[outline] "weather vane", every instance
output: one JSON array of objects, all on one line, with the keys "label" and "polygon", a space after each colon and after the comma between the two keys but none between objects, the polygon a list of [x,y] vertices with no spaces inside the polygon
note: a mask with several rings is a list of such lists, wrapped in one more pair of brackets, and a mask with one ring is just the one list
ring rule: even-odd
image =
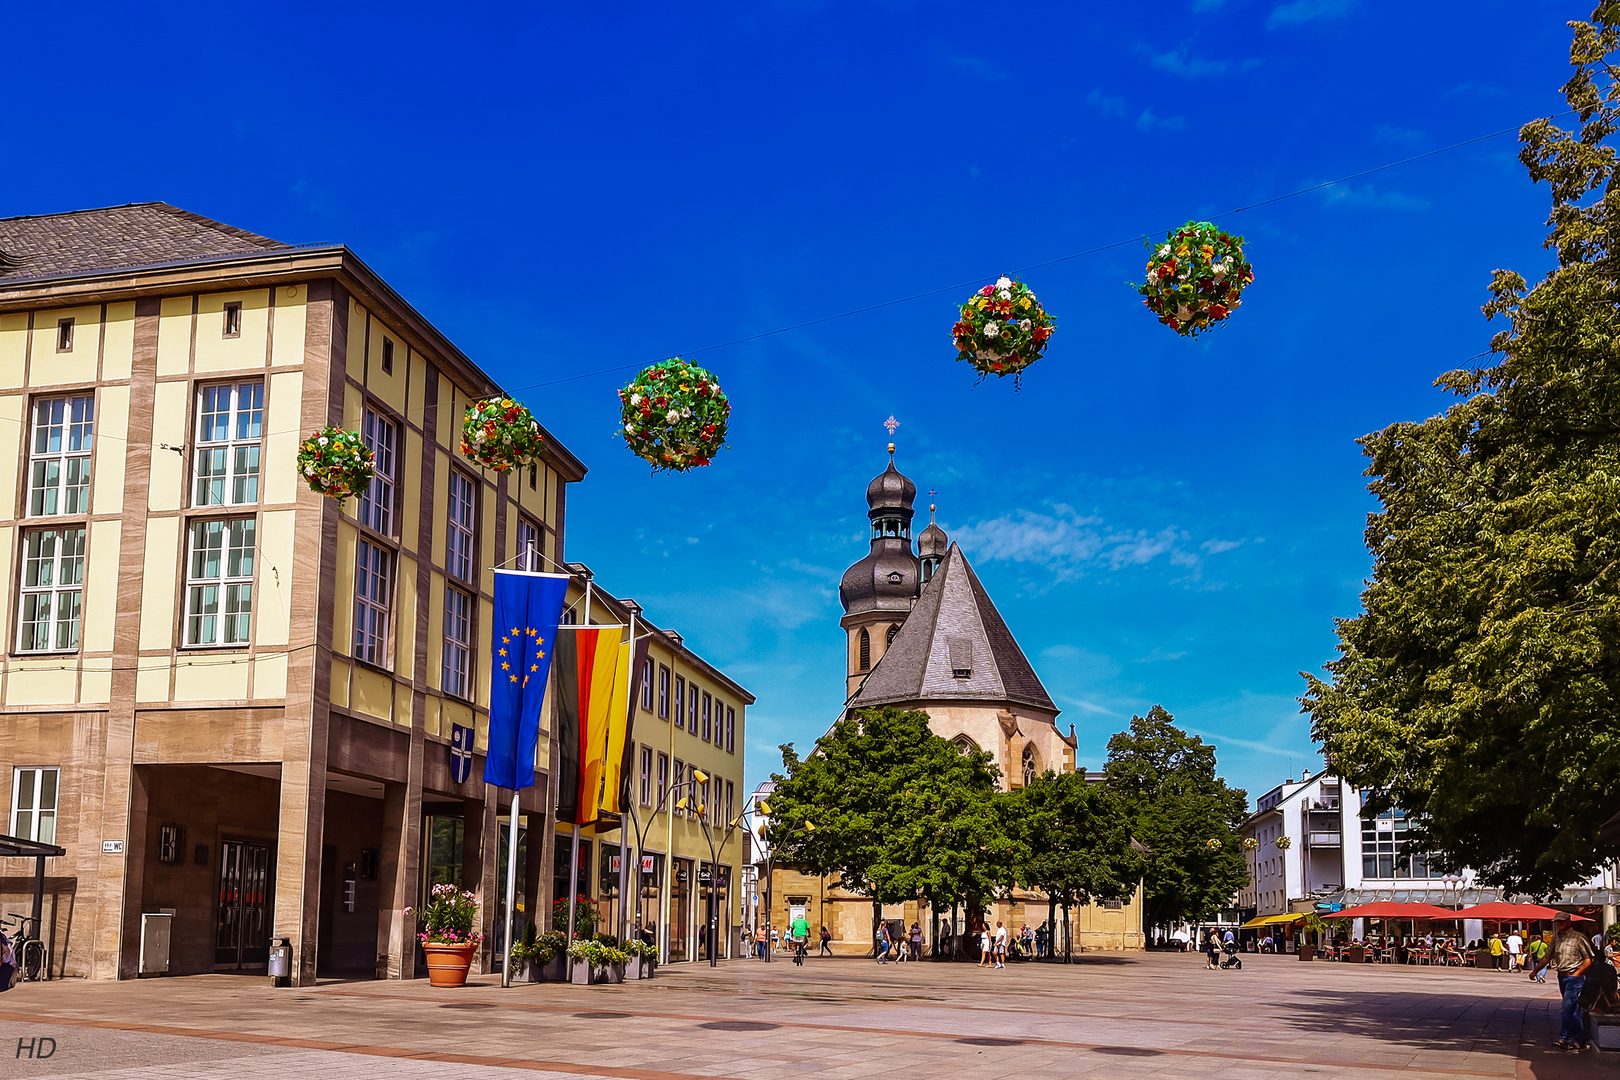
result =
[{"label": "weather vane", "polygon": [[896,429],[901,425],[892,414],[883,424],[887,429],[891,438],[892,438]]}]

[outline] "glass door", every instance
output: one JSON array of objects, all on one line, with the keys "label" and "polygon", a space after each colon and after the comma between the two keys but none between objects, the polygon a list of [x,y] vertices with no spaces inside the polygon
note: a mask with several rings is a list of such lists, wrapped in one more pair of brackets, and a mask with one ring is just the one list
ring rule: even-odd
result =
[{"label": "glass door", "polygon": [[219,882],[215,965],[216,969],[240,970],[267,967],[269,942],[268,926],[271,858],[269,845],[242,841],[224,841],[221,846],[220,878]]}]

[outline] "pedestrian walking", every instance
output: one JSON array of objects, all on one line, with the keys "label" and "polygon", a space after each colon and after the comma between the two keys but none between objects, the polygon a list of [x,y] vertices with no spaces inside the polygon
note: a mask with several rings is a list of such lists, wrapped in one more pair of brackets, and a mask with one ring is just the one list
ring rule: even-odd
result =
[{"label": "pedestrian walking", "polygon": [[1585,976],[1593,961],[1592,949],[1584,934],[1572,929],[1570,913],[1559,911],[1554,917],[1555,938],[1551,950],[1551,965],[1557,973],[1561,996],[1560,1037],[1553,1045],[1556,1050],[1585,1050],[1587,1045],[1586,1033],[1578,1005],[1586,981]]},{"label": "pedestrian walking", "polygon": [[1007,952],[1008,938],[1007,931],[1003,923],[997,920],[994,944],[996,962],[995,967],[1004,969]]},{"label": "pedestrian walking", "polygon": [[981,922],[977,937],[979,946],[981,952],[980,967],[991,967],[993,946],[990,930],[986,923]]},{"label": "pedestrian walking", "polygon": [[879,921],[877,938],[875,949],[877,963],[883,964],[888,962],[888,952],[890,944],[889,930],[887,923]]},{"label": "pedestrian walking", "polygon": [[1504,941],[1508,958],[1508,969],[1510,973],[1516,972],[1522,969],[1521,957],[1523,946],[1523,940],[1515,928]]},{"label": "pedestrian walking", "polygon": [[1048,940],[1050,935],[1047,922],[1043,921],[1035,931],[1036,955],[1041,958],[1049,955],[1048,948]]},{"label": "pedestrian walking", "polygon": [[1206,957],[1206,969],[1217,969],[1220,950],[1218,935],[1214,928],[1208,928],[1205,932],[1204,950]]},{"label": "pedestrian walking", "polygon": [[955,959],[952,951],[953,941],[953,928],[949,922],[942,921],[938,936],[940,955],[950,959]]},{"label": "pedestrian walking", "polygon": [[909,936],[913,962],[921,962],[923,951],[923,934],[919,924],[914,922],[911,927]]},{"label": "pedestrian walking", "polygon": [[1488,949],[1492,959],[1491,965],[1493,970],[1503,970],[1506,965],[1506,947],[1501,935],[1499,931],[1492,935],[1488,942]]},{"label": "pedestrian walking", "polygon": [[780,951],[779,930],[773,924],[770,928],[770,947],[773,952]]},{"label": "pedestrian walking", "polygon": [[768,943],[766,927],[762,924],[756,928],[755,936],[755,950],[756,958],[764,961],[767,957],[766,951]]},{"label": "pedestrian walking", "polygon": [[828,928],[824,924],[820,930],[820,946],[818,955],[833,956],[832,952],[830,948],[830,943],[832,936]]}]

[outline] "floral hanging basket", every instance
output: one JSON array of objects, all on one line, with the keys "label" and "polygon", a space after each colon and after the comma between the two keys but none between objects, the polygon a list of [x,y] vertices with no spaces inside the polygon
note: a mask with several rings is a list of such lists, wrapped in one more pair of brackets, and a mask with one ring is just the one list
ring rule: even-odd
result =
[{"label": "floral hanging basket", "polygon": [[544,438],[537,423],[528,409],[510,397],[492,397],[475,402],[469,406],[464,420],[461,450],[464,455],[483,466],[502,472],[529,464],[538,458],[544,445]]},{"label": "floral hanging basket", "polygon": [[1225,233],[1209,222],[1190,222],[1170,232],[1163,244],[1148,245],[1152,253],[1147,265],[1147,281],[1132,284],[1144,297],[1143,303],[1165,324],[1183,336],[1191,338],[1225,321],[1240,304],[1242,291],[1254,280],[1254,272],[1242,253],[1243,237]]},{"label": "floral hanging basket", "polygon": [[633,452],[659,470],[685,471],[708,464],[725,443],[730,404],[712,372],[676,356],[643,369],[630,384],[619,390],[622,407],[620,434]]},{"label": "floral hanging basket", "polygon": [[1257,839],[1253,837],[1247,837],[1242,840],[1242,848],[1246,851],[1254,851],[1259,847],[1259,843]]},{"label": "floral hanging basket", "polygon": [[1290,849],[1292,841],[1290,836],[1284,835],[1276,837],[1275,845],[1278,849],[1285,850]]},{"label": "floral hanging basket", "polygon": [[329,425],[313,434],[300,445],[296,461],[299,472],[311,489],[322,495],[337,499],[347,498],[363,490],[371,481],[374,471],[374,454],[365,445],[359,433]]},{"label": "floral hanging basket", "polygon": [[1211,852],[1219,851],[1222,847],[1222,841],[1218,839],[1213,838],[1206,841],[1206,846]]},{"label": "floral hanging basket", "polygon": [[1018,377],[1029,365],[1040,359],[1056,326],[1031,290],[1022,283],[1002,275],[994,284],[985,286],[959,308],[960,317],[952,329],[953,341],[958,351],[957,360],[969,363],[983,376],[989,375]]}]

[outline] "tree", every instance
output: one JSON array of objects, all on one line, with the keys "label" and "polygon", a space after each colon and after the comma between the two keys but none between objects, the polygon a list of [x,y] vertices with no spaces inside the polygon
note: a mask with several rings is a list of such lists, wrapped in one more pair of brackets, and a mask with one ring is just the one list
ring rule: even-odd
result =
[{"label": "tree", "polygon": [[1248,869],[1235,831],[1247,814],[1247,796],[1244,790],[1230,788],[1216,774],[1215,748],[1175,727],[1172,715],[1156,704],[1145,717],[1133,716],[1128,730],[1110,739],[1104,773],[1110,793],[1124,807],[1133,837],[1150,850],[1143,856],[1144,925],[1163,926],[1210,916],[1231,904],[1235,894],[1248,880]]},{"label": "tree", "polygon": [[1563,131],[1544,118],[1521,128],[1521,159],[1533,182],[1548,181],[1553,201],[1546,246],[1556,251],[1559,265],[1531,289],[1516,272],[1496,270],[1484,313],[1507,323],[1491,340],[1495,363],[1442,375],[1437,383],[1464,399],[1428,421],[1392,425],[1361,440],[1380,511],[1370,515],[1365,537],[1375,563],[1358,616],[1338,621],[1339,647],[1327,681],[1309,675],[1302,700],[1333,771],[1372,793],[1369,813],[1397,805],[1413,816],[1409,845],[1444,871],[1473,867],[1484,883],[1545,896],[1589,875],[1620,848],[1599,842],[1599,826],[1620,807],[1620,333],[1616,263],[1620,256],[1620,194],[1611,137],[1620,125],[1620,99],[1610,62],[1620,42],[1620,5],[1604,4],[1589,23],[1575,23],[1566,99],[1579,118],[1578,131]]},{"label": "tree", "polygon": [[800,759],[791,744],[782,745],[784,772],[776,775],[767,837],[777,850],[777,861],[820,875],[836,873],[845,887],[870,896],[874,906],[874,930],[883,904],[925,897],[932,906],[982,898],[1011,880],[1014,846],[999,827],[994,802],[998,775],[987,752],[964,753],[929,729],[928,714],[891,708],[863,710],[836,723],[808,757]]},{"label": "tree", "polygon": [[1013,875],[1018,884],[1044,891],[1049,901],[1048,927],[1056,928],[1055,908],[1101,900],[1128,900],[1141,877],[1142,861],[1131,845],[1130,820],[1124,804],[1105,786],[1088,783],[1083,771],[1058,775],[1049,770],[1024,787],[1007,793],[1000,798],[1005,832],[1015,841],[1016,862]]}]

